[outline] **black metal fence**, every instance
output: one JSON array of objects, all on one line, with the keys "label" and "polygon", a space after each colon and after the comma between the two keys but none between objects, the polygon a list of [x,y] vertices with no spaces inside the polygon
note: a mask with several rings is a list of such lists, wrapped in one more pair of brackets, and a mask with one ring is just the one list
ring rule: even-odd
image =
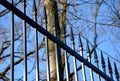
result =
[{"label": "black metal fence", "polygon": [[[27,62],[27,46],[26,27],[26,23],[30,25],[34,28],[35,32],[35,46],[36,70],[36,81],[39,81],[39,65],[38,42],[38,32],[46,36],[45,38],[46,52],[47,56],[46,54],[47,73],[47,77],[46,80],[49,81],[50,81],[50,73],[49,62],[48,48],[48,39],[52,40],[55,43],[56,49],[58,45],[59,46],[63,49],[64,49],[65,53],[65,78],[66,81],[70,81],[70,77],[69,66],[70,68],[68,61],[68,52],[73,58],[74,71],[73,73],[74,77],[74,81],[81,81],[77,78],[80,76],[82,76],[83,81],[103,81],[103,80],[108,81],[114,81],[115,78],[115,81],[119,81],[119,75],[115,62],[114,63],[114,72],[113,70],[109,58],[108,59],[108,67],[106,67],[106,63],[103,55],[101,51],[101,67],[100,64],[97,62],[99,61],[96,50],[95,52],[94,50],[94,59],[95,65],[93,65],[91,59],[92,59],[88,42],[87,40],[87,47],[86,45],[87,53],[87,57],[86,59],[83,55],[83,46],[80,34],[79,37],[79,55],[75,50],[74,36],[73,34],[72,27],[71,30],[71,36],[70,34],[71,40],[72,48],[71,48],[65,44],[66,43],[66,32],[64,28],[63,29],[63,37],[65,38],[64,43],[60,41],[61,40],[56,37],[56,31],[54,31],[54,35],[53,35],[50,33],[48,31],[38,24],[37,23],[37,12],[36,7],[35,0],[34,1],[34,5],[33,9],[34,13],[34,20],[33,20],[26,15],[26,0],[23,0],[23,12],[18,9],[11,4],[14,4],[14,1],[12,0],[12,3],[10,3],[6,0],[0,0],[0,4],[7,8],[7,9],[11,10],[11,50],[10,61],[11,59],[10,71],[11,75],[10,76],[10,81],[14,81],[14,61],[14,26],[14,14],[16,15],[23,20],[23,36],[24,56],[23,61],[24,59],[24,76],[23,80],[25,81],[29,81],[27,79],[27,67],[28,69]],[[60,77],[59,72],[58,57],[55,58],[57,59],[56,61],[57,67],[56,65],[57,71],[57,80],[60,81],[61,81],[59,75]],[[78,62],[82,64],[81,65],[78,69],[77,64]],[[78,74],[78,72],[81,67],[82,74]],[[86,71],[86,66],[89,69],[87,70]],[[57,55],[57,50],[56,52],[56,57]],[[96,75],[93,74],[96,73]],[[89,80],[88,79],[89,77]]]}]

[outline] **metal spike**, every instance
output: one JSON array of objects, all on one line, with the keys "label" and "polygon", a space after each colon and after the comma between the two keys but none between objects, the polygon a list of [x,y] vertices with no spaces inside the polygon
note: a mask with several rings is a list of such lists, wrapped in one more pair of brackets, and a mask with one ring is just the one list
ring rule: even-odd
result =
[{"label": "metal spike", "polygon": [[88,42],[88,39],[86,42],[86,50],[89,55],[90,55],[90,50]]},{"label": "metal spike", "polygon": [[108,56],[108,65],[109,73],[112,73],[112,69],[111,64]]},{"label": "metal spike", "polygon": [[35,0],[33,0],[33,11],[37,11],[36,3]]},{"label": "metal spike", "polygon": [[114,64],[114,69],[117,81],[119,81],[119,75],[117,67],[115,61]]},{"label": "metal spike", "polygon": [[108,67],[111,78],[112,78],[112,74],[113,72],[112,71],[112,67],[108,56]]},{"label": "metal spike", "polygon": [[95,63],[98,63],[98,58],[96,50],[95,49],[94,54]]},{"label": "metal spike", "polygon": [[105,68],[106,66],[105,65],[105,61],[101,50],[101,59],[102,67]]},{"label": "metal spike", "polygon": [[83,46],[80,34],[79,35],[79,47],[83,47]]},{"label": "metal spike", "polygon": [[105,61],[101,50],[101,60],[103,72],[106,74],[106,68]]},{"label": "metal spike", "polygon": [[70,31],[71,34],[70,35],[71,41],[74,41],[74,37],[72,27],[71,28],[71,33]]},{"label": "metal spike", "polygon": [[46,11],[46,7],[44,5],[44,11],[43,18],[45,19],[45,23],[47,23],[47,16]]}]

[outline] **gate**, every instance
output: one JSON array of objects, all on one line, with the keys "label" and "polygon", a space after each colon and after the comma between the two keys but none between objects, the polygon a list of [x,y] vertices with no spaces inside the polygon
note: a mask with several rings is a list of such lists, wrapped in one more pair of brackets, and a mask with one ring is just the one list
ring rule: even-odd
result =
[{"label": "gate", "polygon": [[[83,81],[103,81],[103,80],[108,81],[119,81],[119,74],[115,62],[114,65],[114,71],[111,69],[113,68],[111,65],[109,58],[108,59],[108,70],[105,63],[105,61],[104,57],[101,51],[101,61],[102,65],[100,69],[99,66],[100,68],[98,61],[99,60],[97,55],[96,51],[94,51],[94,55],[95,65],[92,64],[91,57],[92,59],[91,55],[89,45],[87,40],[87,48],[86,46],[87,52],[87,58],[84,58],[83,55],[83,46],[80,34],[79,37],[79,53],[80,53],[79,55],[77,51],[76,53],[74,46],[75,48],[74,41],[74,37],[73,32],[71,27],[71,36],[70,34],[72,44],[72,48],[71,48],[61,41],[56,36],[56,30],[53,36],[51,33],[50,33],[45,29],[37,23],[36,5],[34,2],[33,12],[34,10],[34,20],[33,20],[26,15],[26,11],[25,6],[23,12],[18,9],[15,7],[10,3],[6,0],[0,0],[0,4],[7,8],[7,9],[11,11],[11,47],[10,64],[11,62],[10,69],[10,81],[14,81],[14,67],[15,65],[14,60],[15,62],[14,55],[14,35],[14,14],[16,15],[23,20],[23,38],[24,58],[22,58],[24,62],[24,70],[23,79],[24,81],[28,81],[27,78],[28,78],[27,75],[28,75],[27,70],[28,66],[27,65],[27,57],[29,56],[27,53],[27,46],[26,27],[26,23],[33,27],[35,30],[35,49],[36,73],[36,81],[42,81],[38,78],[40,78],[39,73],[39,68],[42,66],[40,65],[39,64],[38,44],[38,32],[44,35],[45,36],[46,54],[47,73],[47,77],[46,77],[45,81],[50,81],[49,61],[48,48],[47,49],[48,39],[49,39],[55,43],[56,48],[57,50],[57,46],[59,46],[66,52],[65,55],[65,77],[64,75],[66,81],[70,81],[70,76],[73,75],[74,75],[74,81],[81,81],[77,79],[80,77],[78,76],[82,76]],[[73,57],[73,67],[74,69],[73,73],[70,74],[69,68],[70,63],[68,61],[68,55],[67,53],[69,53],[69,55]],[[57,71],[57,81],[61,81],[60,79],[59,70],[58,56],[56,51],[56,61],[57,67],[56,65]],[[65,30],[63,27],[64,32],[63,33],[63,37],[66,38]],[[3,78],[1,73],[0,75],[1,80],[6,80],[4,77]],[[81,63],[80,67],[78,68],[77,66],[78,62]],[[81,68],[82,74],[78,74],[78,72]],[[26,2],[24,1],[23,0],[23,5],[26,6]],[[86,68],[87,66],[88,70],[86,70]],[[13,1],[12,3],[14,3]],[[89,76],[88,75],[89,72]],[[7,80],[9,80],[8,78]],[[89,77],[89,80],[88,79]]]}]

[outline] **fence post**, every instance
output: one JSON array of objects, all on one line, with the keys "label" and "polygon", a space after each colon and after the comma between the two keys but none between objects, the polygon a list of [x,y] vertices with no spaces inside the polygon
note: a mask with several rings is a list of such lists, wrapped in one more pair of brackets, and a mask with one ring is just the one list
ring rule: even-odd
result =
[{"label": "fence post", "polygon": [[[26,22],[27,21],[23,20],[23,46],[24,56],[23,60],[24,58],[24,81],[27,81],[27,43],[26,39],[27,41],[26,32]],[[26,0],[21,1],[23,2],[23,13],[26,14]]]},{"label": "fence post", "polygon": [[[10,64],[11,62],[10,66],[11,72],[10,70],[11,74],[10,81],[14,81],[14,14],[12,10],[11,13],[11,49],[10,60]],[[14,0],[11,0],[12,5],[14,6]]]},{"label": "fence post", "polygon": [[[83,46],[80,35],[79,33],[79,44],[80,54],[84,59],[83,52]],[[84,63],[82,61],[82,71],[83,77],[83,81],[88,81],[86,79],[86,75]]]},{"label": "fence post", "polygon": [[[36,68],[36,81],[39,81],[39,60],[38,47],[38,32],[35,28],[34,30],[35,34],[35,54]],[[37,22],[37,11],[36,4],[35,0],[33,0],[33,9],[34,21]]]},{"label": "fence post", "polygon": [[[49,56],[49,52],[48,39],[46,35],[45,37],[45,41],[46,53],[46,58],[47,70],[47,81],[50,81],[50,67]],[[44,16],[45,28],[47,31],[47,18],[46,9],[44,5]]]},{"label": "fence post", "polygon": [[[75,81],[78,81],[78,77],[77,68],[76,59],[73,55],[73,59],[74,69],[75,77]],[[71,34],[70,35],[71,39],[72,49],[75,50],[75,45],[73,32],[72,27],[71,28]]]},{"label": "fence post", "polygon": [[[87,47],[86,48],[88,61],[91,63],[91,57],[90,50],[88,42],[88,39],[87,41],[87,45],[86,43]],[[90,68],[90,77],[91,81],[94,81],[93,72],[92,73],[92,68]]]},{"label": "fence post", "polygon": [[[58,50],[58,45],[59,44],[55,43],[55,50],[56,58],[56,62],[57,74],[57,81],[60,81],[60,75],[59,64],[59,60],[58,53],[59,55]],[[54,36],[57,37],[57,33],[56,22],[55,15],[53,15],[53,26]]]},{"label": "fence post", "polygon": [[[70,73],[69,75],[69,70],[68,57],[66,50],[63,50],[65,55],[65,63],[66,75],[66,80],[69,81],[70,81],[70,76],[69,78]],[[64,40],[65,45],[66,43],[66,29],[64,25],[64,23],[62,23],[62,33]]]}]

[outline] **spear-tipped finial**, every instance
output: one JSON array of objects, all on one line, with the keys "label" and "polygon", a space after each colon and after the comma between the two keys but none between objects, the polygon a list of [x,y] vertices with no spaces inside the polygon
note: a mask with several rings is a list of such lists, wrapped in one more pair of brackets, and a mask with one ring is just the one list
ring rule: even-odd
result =
[{"label": "spear-tipped finial", "polygon": [[117,67],[115,61],[114,63],[114,69],[117,81],[118,79],[119,81],[119,75]]},{"label": "spear-tipped finial", "polygon": [[33,11],[37,11],[36,3],[35,0],[33,0]]},{"label": "spear-tipped finial", "polygon": [[83,46],[80,34],[79,35],[79,47],[83,47]]},{"label": "spear-tipped finial", "polygon": [[47,31],[47,22],[48,24],[47,19],[46,8],[44,4],[44,6],[43,17],[44,21],[46,26],[45,25],[46,29]]},{"label": "spear-tipped finial", "polygon": [[44,17],[43,15],[44,19],[47,19],[46,8],[44,5],[44,15],[43,13]]},{"label": "spear-tipped finial", "polygon": [[88,60],[92,59],[91,58],[90,50],[88,42],[88,39],[86,42],[86,49]]},{"label": "spear-tipped finial", "polygon": [[112,67],[108,56],[108,67],[110,75],[112,72]]},{"label": "spear-tipped finial", "polygon": [[105,68],[105,62],[102,51],[101,52],[101,59],[102,67]]},{"label": "spear-tipped finial", "polygon": [[[21,2],[23,3],[24,12],[25,12],[26,4],[26,0],[22,0]],[[12,0],[12,1],[13,1],[14,0]]]},{"label": "spear-tipped finial", "polygon": [[94,57],[96,64],[98,62],[98,58],[96,50],[94,52]]},{"label": "spear-tipped finial", "polygon": [[86,49],[87,53],[90,53],[90,47],[89,49],[88,39],[86,42]]},{"label": "spear-tipped finial", "polygon": [[94,52],[94,58],[97,59],[98,58],[96,50]]},{"label": "spear-tipped finial", "polygon": [[74,37],[72,27],[71,28],[71,33],[70,31],[71,34],[70,35],[71,41],[74,41]]}]

